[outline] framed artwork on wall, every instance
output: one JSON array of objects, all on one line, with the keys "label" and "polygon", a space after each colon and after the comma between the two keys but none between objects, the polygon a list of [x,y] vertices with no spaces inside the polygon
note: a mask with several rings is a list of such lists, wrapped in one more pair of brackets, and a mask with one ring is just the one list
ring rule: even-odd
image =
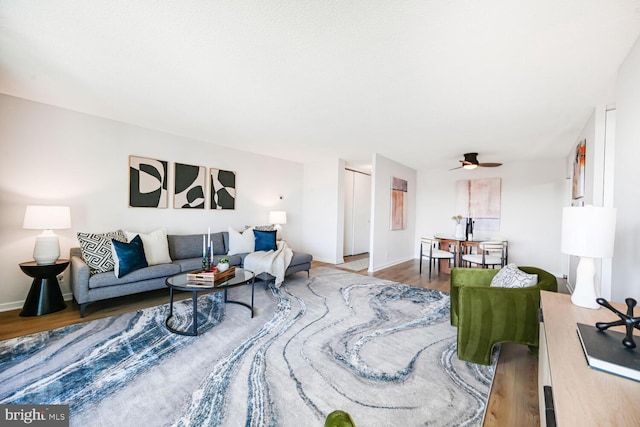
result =
[{"label": "framed artwork on wall", "polygon": [[174,174],[174,208],[205,209],[206,168],[202,166],[198,166],[179,163],[175,163]]},{"label": "framed artwork on wall", "polygon": [[129,156],[129,207],[137,207],[168,208],[168,203],[167,178],[168,162],[160,160],[134,156]]},{"label": "framed artwork on wall", "polygon": [[401,230],[406,228],[407,218],[407,205],[408,199],[407,195],[408,187],[408,182],[403,179],[395,177],[391,177],[391,213],[390,230]]},{"label": "framed artwork on wall", "polygon": [[211,191],[210,196],[210,208],[216,210],[235,209],[236,187],[236,172],[213,168],[210,168],[210,187]]},{"label": "framed artwork on wall", "polygon": [[579,141],[576,147],[573,165],[572,190],[572,199],[579,199],[584,197],[585,193],[585,174],[586,152],[586,139]]},{"label": "framed artwork on wall", "polygon": [[472,218],[474,222],[474,230],[481,231],[500,231],[501,205],[501,178],[481,178],[483,179],[461,180],[456,181],[456,208],[455,212],[460,213],[467,218]]}]

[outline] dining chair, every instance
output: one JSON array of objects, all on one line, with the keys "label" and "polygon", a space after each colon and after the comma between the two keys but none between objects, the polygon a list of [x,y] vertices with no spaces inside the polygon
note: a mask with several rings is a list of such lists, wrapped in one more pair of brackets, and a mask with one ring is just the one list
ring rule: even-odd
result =
[{"label": "dining chair", "polygon": [[420,261],[419,274],[422,274],[422,264],[423,258],[429,258],[429,282],[431,279],[432,264],[436,263],[439,265],[440,260],[448,260],[450,265],[455,268],[456,264],[456,259],[455,246],[450,246],[450,248],[454,250],[454,252],[446,251],[440,249],[439,241],[431,238],[421,238],[420,247]]},{"label": "dining chair", "polygon": [[506,241],[488,241],[479,243],[477,253],[466,253],[461,256],[461,265],[469,266],[473,264],[480,266],[481,268],[494,267],[498,265],[503,268],[507,263],[508,257],[508,245]]}]

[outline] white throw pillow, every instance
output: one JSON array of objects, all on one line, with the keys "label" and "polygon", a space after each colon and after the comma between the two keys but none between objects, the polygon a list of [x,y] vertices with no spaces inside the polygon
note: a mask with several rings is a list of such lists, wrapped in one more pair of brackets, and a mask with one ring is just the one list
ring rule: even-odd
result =
[{"label": "white throw pillow", "polygon": [[170,257],[168,245],[167,233],[165,228],[162,228],[147,234],[125,231],[128,243],[137,235],[139,235],[143,243],[145,255],[148,265],[154,265],[167,263],[171,263],[173,261]]},{"label": "white throw pillow", "polygon": [[255,244],[255,239],[253,231],[253,228],[248,228],[242,233],[237,231],[230,227],[228,228],[229,235],[229,248],[228,255],[240,254],[254,252]]},{"label": "white throw pillow", "polygon": [[494,277],[491,282],[491,287],[518,288],[522,288],[536,286],[538,282],[538,278],[537,274],[529,274],[517,268],[516,264],[509,264],[502,268]]}]

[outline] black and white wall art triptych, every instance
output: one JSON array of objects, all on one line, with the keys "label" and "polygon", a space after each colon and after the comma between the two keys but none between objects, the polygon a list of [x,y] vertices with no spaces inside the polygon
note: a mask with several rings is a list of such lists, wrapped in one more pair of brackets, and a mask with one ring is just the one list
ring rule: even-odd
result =
[{"label": "black and white wall art triptych", "polygon": [[[129,156],[129,207],[168,208],[168,179],[169,165],[167,161],[134,156]],[[207,170],[204,166],[184,164],[176,162],[173,169],[174,186],[173,207],[183,209],[205,209],[207,197]],[[236,187],[236,172],[214,168],[209,168],[209,207],[216,210],[227,209],[235,209]]]}]

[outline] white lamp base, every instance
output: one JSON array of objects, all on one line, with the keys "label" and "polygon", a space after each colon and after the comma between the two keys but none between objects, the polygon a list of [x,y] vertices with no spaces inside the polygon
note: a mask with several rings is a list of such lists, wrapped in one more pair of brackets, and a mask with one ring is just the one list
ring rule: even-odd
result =
[{"label": "white lamp base", "polygon": [[33,255],[34,260],[40,265],[47,265],[54,264],[60,255],[59,238],[50,230],[45,230],[42,234],[36,237]]},{"label": "white lamp base", "polygon": [[600,305],[596,303],[597,294],[594,280],[595,276],[595,270],[594,259],[589,257],[580,257],[580,260],[576,270],[576,282],[574,290],[571,297],[571,300],[574,305],[591,309],[599,309]]}]

